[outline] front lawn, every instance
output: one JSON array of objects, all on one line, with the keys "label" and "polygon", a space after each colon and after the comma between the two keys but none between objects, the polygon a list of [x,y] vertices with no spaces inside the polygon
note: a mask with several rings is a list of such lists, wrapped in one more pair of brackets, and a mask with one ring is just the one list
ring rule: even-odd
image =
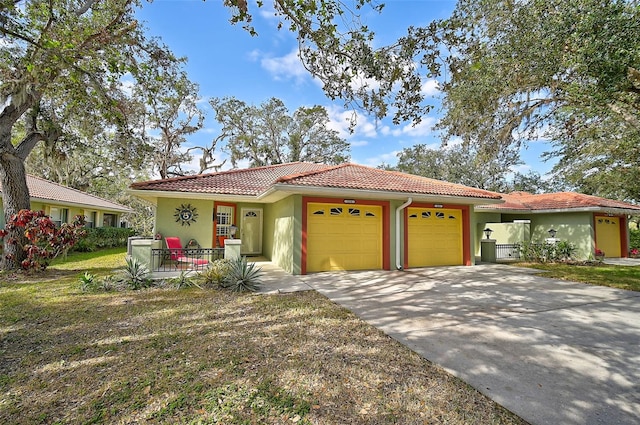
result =
[{"label": "front lawn", "polygon": [[525,266],[545,271],[544,276],[547,277],[573,281],[628,290],[640,291],[640,267],[626,266],[617,266],[604,264],[596,265],[573,265],[557,263],[534,264],[532,263],[518,263],[517,266]]},{"label": "front lawn", "polygon": [[156,423],[179,424],[413,424],[436,423],[465,424],[525,424],[521,419],[314,291],[283,295],[238,294],[214,289],[157,289],[104,293],[82,293],[78,281],[79,270],[105,275],[113,264],[121,264],[122,251],[104,254],[73,255],[36,278],[2,278],[0,286],[0,423],[23,424]]}]

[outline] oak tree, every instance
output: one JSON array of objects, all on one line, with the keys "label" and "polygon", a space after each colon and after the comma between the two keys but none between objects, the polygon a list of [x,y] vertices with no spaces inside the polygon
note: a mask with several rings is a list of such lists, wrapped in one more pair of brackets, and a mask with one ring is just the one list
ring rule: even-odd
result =
[{"label": "oak tree", "polygon": [[222,127],[219,139],[226,142],[225,149],[229,154],[232,165],[236,167],[239,161],[249,160],[251,167],[301,161],[334,164],[342,163],[349,160],[349,145],[344,139],[340,138],[337,131],[328,128],[329,117],[325,108],[320,106],[300,107],[291,115],[281,100],[273,98],[259,106],[249,105],[235,98],[215,98],[210,101],[216,115],[216,119]]},{"label": "oak tree", "polygon": [[[31,208],[24,162],[37,144],[42,141],[53,144],[60,140],[71,117],[89,127],[112,128],[115,142],[125,152],[137,149],[134,139],[137,124],[128,120],[137,107],[132,104],[123,77],[128,76],[135,82],[144,67],[171,68],[181,62],[157,40],[145,38],[143,29],[134,17],[134,10],[141,5],[137,0],[2,0],[0,23],[0,135],[0,182],[2,186],[5,221],[20,210]],[[4,268],[15,268],[24,255],[19,245],[5,245]],[[13,143],[14,129],[19,120],[24,120],[23,131],[19,140]]]}]

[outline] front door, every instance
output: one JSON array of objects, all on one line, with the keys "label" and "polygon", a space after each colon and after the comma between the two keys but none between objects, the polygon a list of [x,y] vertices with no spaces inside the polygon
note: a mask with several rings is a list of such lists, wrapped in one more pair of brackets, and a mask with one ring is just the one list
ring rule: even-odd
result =
[{"label": "front door", "polygon": [[258,255],[262,254],[262,209],[252,208],[241,208],[241,215],[240,237],[241,241],[241,254],[246,255]]}]

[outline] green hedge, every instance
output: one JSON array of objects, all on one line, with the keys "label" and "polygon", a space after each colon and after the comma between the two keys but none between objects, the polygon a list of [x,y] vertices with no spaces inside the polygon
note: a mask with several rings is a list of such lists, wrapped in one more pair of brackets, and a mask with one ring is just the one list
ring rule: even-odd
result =
[{"label": "green hedge", "polygon": [[630,229],[630,249],[640,249],[640,230],[638,229]]},{"label": "green hedge", "polygon": [[97,228],[86,229],[87,233],[85,237],[80,240],[73,248],[73,251],[89,252],[104,248],[121,247],[126,247],[129,237],[134,236],[135,232],[134,229],[128,228],[104,227]]}]

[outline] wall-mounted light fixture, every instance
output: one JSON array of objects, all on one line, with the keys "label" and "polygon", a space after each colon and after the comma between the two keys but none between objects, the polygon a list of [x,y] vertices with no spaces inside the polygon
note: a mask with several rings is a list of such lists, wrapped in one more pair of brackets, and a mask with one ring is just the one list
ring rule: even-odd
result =
[{"label": "wall-mounted light fixture", "polygon": [[487,227],[483,231],[486,237],[486,239],[489,239],[493,230]]},{"label": "wall-mounted light fixture", "polygon": [[552,228],[548,230],[548,232],[551,238],[555,238],[556,234],[557,234],[557,230],[556,230]]}]

